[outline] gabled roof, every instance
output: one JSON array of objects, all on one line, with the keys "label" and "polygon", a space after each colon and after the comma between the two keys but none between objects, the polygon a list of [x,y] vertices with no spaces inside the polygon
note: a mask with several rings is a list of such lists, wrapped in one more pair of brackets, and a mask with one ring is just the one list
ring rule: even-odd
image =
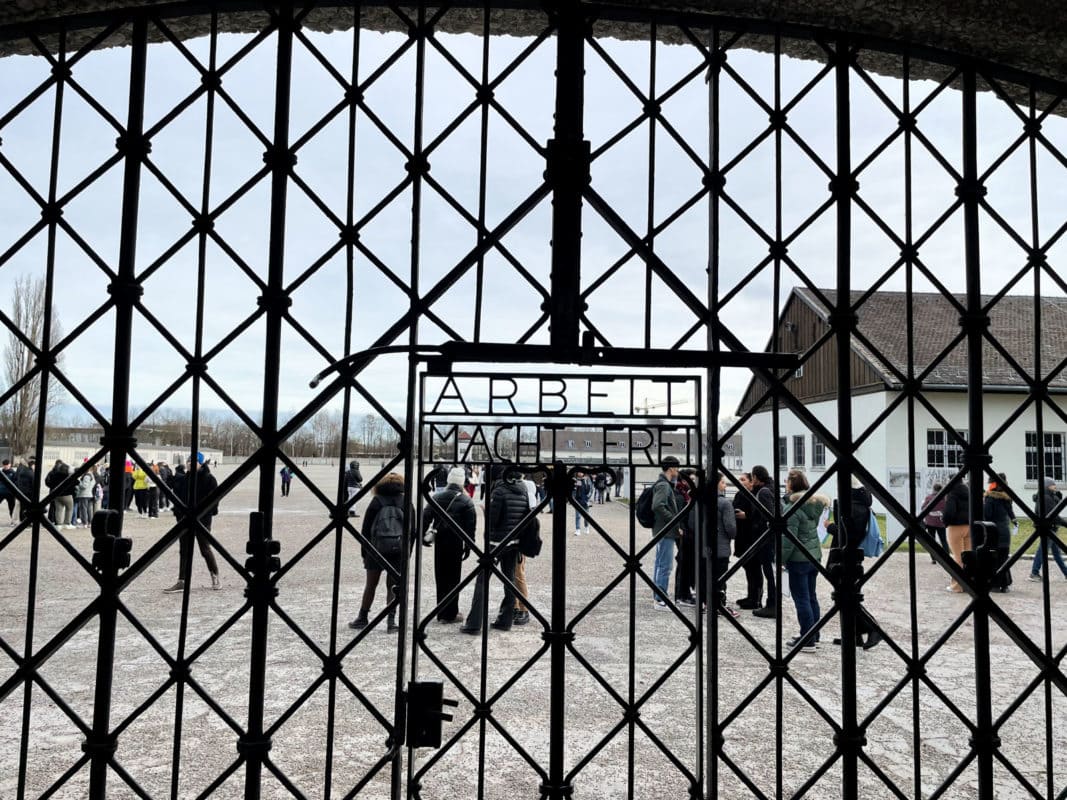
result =
[{"label": "gabled roof", "polygon": [[[965,296],[953,295],[958,306],[943,294],[913,292],[911,296],[913,361],[916,376],[937,360],[936,364],[923,379],[923,384],[932,387],[966,387],[968,374],[966,341],[960,341],[941,359],[941,354],[960,333],[960,308],[966,308]],[[879,291],[871,295],[857,311],[859,333],[870,342],[871,348],[853,338],[853,350],[877,371],[889,388],[900,388],[900,382],[892,369],[906,376],[908,369],[907,293],[893,291]],[[1032,295],[1005,295],[989,309],[990,323],[989,332],[1027,374],[1035,373],[1035,302]],[[1067,356],[1067,297],[1041,297],[1039,301],[1041,344],[1041,378],[1053,372]],[[989,387],[1027,387],[1026,379],[987,340],[983,349],[983,383]],[[803,287],[792,290],[794,297],[804,302],[828,325],[829,310],[813,290]],[[1067,388],[1067,373],[1061,370],[1050,382],[1050,387]],[[836,303],[837,291],[819,289],[829,303]],[[859,302],[863,292],[852,292],[852,304]],[[983,305],[989,304],[994,297],[982,296]]]}]

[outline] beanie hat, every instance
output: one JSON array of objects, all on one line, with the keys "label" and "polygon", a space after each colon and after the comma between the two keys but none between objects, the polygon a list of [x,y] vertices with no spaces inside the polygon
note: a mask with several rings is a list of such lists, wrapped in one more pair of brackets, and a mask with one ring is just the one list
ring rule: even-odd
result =
[{"label": "beanie hat", "polygon": [[1056,485],[1056,481],[1051,477],[1045,477],[1043,481],[1043,485],[1046,489]]},{"label": "beanie hat", "polygon": [[462,488],[465,482],[466,476],[464,469],[461,467],[454,467],[448,472],[447,479],[447,485],[454,485]]}]

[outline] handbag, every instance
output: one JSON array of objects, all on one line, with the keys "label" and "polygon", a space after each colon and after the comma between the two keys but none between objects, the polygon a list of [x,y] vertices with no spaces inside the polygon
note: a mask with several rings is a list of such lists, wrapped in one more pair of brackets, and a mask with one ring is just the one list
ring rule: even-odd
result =
[{"label": "handbag", "polygon": [[[430,523],[424,531],[422,537],[422,542],[424,546],[431,546],[434,542],[436,538],[436,528],[438,516],[434,511],[433,517]],[[454,494],[448,505],[443,512],[447,514],[452,505],[458,497],[458,494]]]}]

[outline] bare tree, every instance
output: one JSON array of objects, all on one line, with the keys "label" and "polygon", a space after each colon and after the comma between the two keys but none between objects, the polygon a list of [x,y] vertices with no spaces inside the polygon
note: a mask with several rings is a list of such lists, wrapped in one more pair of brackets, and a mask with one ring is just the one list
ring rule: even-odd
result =
[{"label": "bare tree", "polygon": [[[28,343],[41,347],[44,340],[46,297],[44,279],[22,275],[16,278],[13,292],[11,322],[14,330],[9,331],[3,358],[4,379],[8,389],[17,384],[36,367],[36,352]],[[39,373],[22,384],[0,409],[0,427],[14,454],[24,454],[34,445],[42,390],[41,378]],[[46,409],[53,409],[61,403],[65,393],[56,381],[50,383],[46,399]],[[54,313],[50,325],[49,343],[53,343],[60,338],[60,328]]]}]

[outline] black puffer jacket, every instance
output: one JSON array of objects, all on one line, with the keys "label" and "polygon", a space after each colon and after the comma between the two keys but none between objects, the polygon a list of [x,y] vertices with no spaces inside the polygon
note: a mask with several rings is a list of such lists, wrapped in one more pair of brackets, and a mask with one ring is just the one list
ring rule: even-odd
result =
[{"label": "black puffer jacket", "polygon": [[947,493],[945,507],[943,513],[943,521],[945,526],[969,524],[969,490],[965,484],[957,483]]},{"label": "black puffer jacket", "polygon": [[[521,480],[512,481],[502,480],[496,482],[490,496],[488,513],[490,540],[496,542],[504,540],[529,511],[529,503],[526,489]],[[512,540],[517,541],[517,534]]]},{"label": "black puffer jacket", "polygon": [[477,512],[473,501],[461,488],[451,484],[447,488],[434,494],[433,500],[443,511],[439,511],[432,505],[427,505],[424,517],[424,531],[432,523],[436,525],[438,546],[448,542],[457,546],[466,546],[461,537],[450,527],[441,520],[445,517],[451,518],[469,537],[474,538],[477,521]]}]

